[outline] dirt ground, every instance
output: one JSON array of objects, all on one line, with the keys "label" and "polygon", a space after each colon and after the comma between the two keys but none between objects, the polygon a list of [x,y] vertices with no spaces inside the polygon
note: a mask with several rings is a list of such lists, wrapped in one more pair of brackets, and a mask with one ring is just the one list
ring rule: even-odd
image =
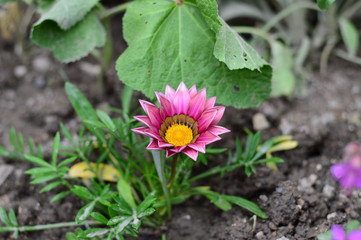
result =
[{"label": "dirt ground", "polygon": [[[333,224],[343,224],[350,220],[361,220],[361,192],[355,192],[351,198],[347,197],[332,178],[329,170],[330,166],[340,160],[343,148],[349,141],[360,141],[361,133],[361,68],[332,57],[326,77],[315,72],[310,74],[307,96],[297,99],[270,99],[258,108],[243,110],[228,108],[221,124],[233,131],[218,146],[233,147],[235,136],[244,137],[244,128],[253,129],[252,119],[259,113],[265,117],[270,126],[263,131],[264,139],[283,134],[292,134],[299,143],[298,149],[276,155],[285,159],[285,163],[279,164],[279,171],[274,171],[264,167],[258,168],[257,174],[248,179],[241,169],[222,178],[215,177],[199,182],[199,185],[209,185],[214,190],[226,194],[241,196],[256,202],[261,206],[270,218],[266,220],[254,219],[251,214],[237,207],[223,213],[203,197],[195,197],[180,205],[174,207],[173,216],[169,224],[159,229],[143,229],[138,239],[143,240],[160,239],[160,232],[166,233],[168,240],[198,240],[202,239],[215,240],[252,240],[256,239],[273,240],[290,240],[315,239],[316,235],[325,231]],[[26,60],[15,56],[11,46],[2,45],[0,58],[0,145],[9,147],[8,134],[9,127],[13,126],[26,137],[32,137],[36,142],[44,144],[46,154],[50,149],[50,142],[61,121],[74,132],[80,123],[64,93],[64,81],[69,80],[78,86],[97,108],[107,105],[118,107],[121,84],[111,66],[105,75],[105,88],[101,88],[97,77],[99,65],[90,57],[69,65],[64,65],[55,61],[48,52],[33,47]],[[0,205],[6,209],[13,208],[17,214],[20,224],[29,225],[68,221],[72,222],[81,203],[71,196],[55,204],[48,203],[54,193],[39,194],[40,186],[29,185],[29,177],[23,172],[31,166],[23,162],[0,158],[0,166],[8,166],[9,174],[0,185]],[[37,239],[42,240],[65,239],[65,233],[70,229],[58,229],[22,234],[19,239]],[[210,164],[216,164],[223,160],[213,159]],[[0,239],[9,239],[7,234],[0,235]]]}]

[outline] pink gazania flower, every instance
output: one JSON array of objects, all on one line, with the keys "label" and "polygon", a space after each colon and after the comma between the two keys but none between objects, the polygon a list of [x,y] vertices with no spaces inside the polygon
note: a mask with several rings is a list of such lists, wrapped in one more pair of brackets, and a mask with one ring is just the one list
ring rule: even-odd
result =
[{"label": "pink gazania flower", "polygon": [[182,81],[176,91],[167,84],[165,94],[158,92],[155,93],[160,104],[160,108],[151,103],[143,100],[139,100],[142,107],[148,116],[135,116],[133,117],[147,126],[131,129],[136,132],[152,138],[152,140],[146,148],[150,150],[165,150],[167,158],[178,153],[183,152],[191,158],[196,161],[198,156],[198,152],[205,153],[206,145],[221,139],[218,135],[229,132],[226,128],[216,125],[220,120],[224,113],[225,107],[221,106],[214,106],[217,97],[206,99],[206,89],[199,90],[198,92],[195,85],[188,89]]},{"label": "pink gazania flower", "polygon": [[336,164],[331,167],[331,172],[334,178],[340,182],[341,187],[348,191],[353,190],[351,189],[356,188],[361,189],[361,146],[356,143],[349,143],[345,148],[344,158],[342,163]]},{"label": "pink gazania flower", "polygon": [[347,234],[346,232],[341,226],[337,225],[333,225],[333,226],[331,229],[332,239],[330,240],[361,240],[361,232],[360,230],[356,230],[352,231],[351,232]]}]

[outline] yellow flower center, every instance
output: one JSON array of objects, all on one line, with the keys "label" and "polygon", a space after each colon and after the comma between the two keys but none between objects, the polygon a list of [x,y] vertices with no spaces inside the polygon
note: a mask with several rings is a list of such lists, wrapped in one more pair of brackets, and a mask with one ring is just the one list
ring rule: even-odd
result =
[{"label": "yellow flower center", "polygon": [[165,135],[164,139],[165,138],[167,142],[174,145],[175,146],[184,146],[192,142],[193,138],[193,132],[191,128],[185,125],[177,124],[172,124],[166,131]]}]

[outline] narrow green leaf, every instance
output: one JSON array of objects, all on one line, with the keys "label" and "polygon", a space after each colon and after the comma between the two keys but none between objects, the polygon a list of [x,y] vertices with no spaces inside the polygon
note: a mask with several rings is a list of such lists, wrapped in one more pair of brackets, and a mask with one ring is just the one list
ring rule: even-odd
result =
[{"label": "narrow green leaf", "polygon": [[112,229],[102,228],[91,228],[86,230],[79,235],[80,238],[93,239],[99,239],[99,237],[104,235],[108,233]]},{"label": "narrow green leaf", "polygon": [[280,163],[284,162],[284,160],[280,158],[274,157],[273,158],[269,158],[263,159],[256,161],[257,164],[268,163],[272,163],[270,162],[276,163]]},{"label": "narrow green leaf", "polygon": [[223,195],[224,198],[230,202],[231,202],[241,207],[246,209],[261,218],[264,219],[268,218],[258,205],[250,201],[240,197],[235,196]]},{"label": "narrow green leaf", "polygon": [[215,192],[212,192],[215,194],[207,195],[206,195],[210,200],[212,203],[216,205],[216,206],[224,211],[228,211],[228,210],[232,209],[232,207],[230,203],[224,198],[223,197],[222,195]]},{"label": "narrow green leaf", "polygon": [[351,221],[347,223],[346,230],[348,232],[350,232],[359,228],[360,226],[360,222],[356,220],[352,221]]},{"label": "narrow green leaf", "polygon": [[125,219],[125,220],[118,224],[117,229],[116,227],[116,232],[118,233],[122,233],[124,230],[130,223],[133,220],[132,217],[129,217]]},{"label": "narrow green leaf", "polygon": [[122,178],[121,177],[118,181],[117,186],[119,195],[133,208],[136,208],[135,200],[134,199],[132,193],[131,187],[127,181],[126,181]]},{"label": "narrow green leaf", "polygon": [[329,231],[326,232],[321,234],[320,234],[317,236],[318,240],[332,240],[332,233]]},{"label": "narrow green leaf", "polygon": [[31,180],[31,184],[37,184],[44,183],[50,181],[51,181],[58,178],[58,175],[55,173],[51,173],[49,174],[48,174],[40,176],[36,176],[36,177],[32,182]]},{"label": "narrow green leaf", "polygon": [[13,148],[16,152],[20,152],[20,149],[19,148],[16,134],[15,129],[16,128],[12,127],[10,129],[9,136],[11,145],[12,143]]},{"label": "narrow green leaf", "polygon": [[149,194],[144,200],[137,208],[137,213],[141,213],[143,212],[152,206],[153,206],[154,203],[157,199],[154,192],[153,192]]},{"label": "narrow green leaf", "polygon": [[80,209],[76,216],[75,220],[78,224],[83,222],[89,217],[93,210],[97,201],[93,200]]},{"label": "narrow green leaf", "polygon": [[108,221],[108,220],[105,216],[100,213],[96,212],[92,212],[91,215],[92,218],[97,221],[103,224],[107,225]]},{"label": "narrow green leaf", "polygon": [[113,132],[117,129],[116,128],[112,120],[108,115],[108,114],[101,110],[98,110],[96,111],[97,115],[102,122],[104,123],[107,128]]},{"label": "narrow green leaf", "polygon": [[225,148],[220,148],[216,149],[208,148],[206,151],[206,153],[211,154],[219,154],[227,151],[229,149]]},{"label": "narrow green leaf", "polygon": [[18,146],[19,148],[19,152],[24,153],[24,139],[22,134],[20,132],[17,137]]},{"label": "narrow green leaf", "polygon": [[86,126],[90,126],[94,128],[95,129],[99,128],[100,129],[105,129],[106,127],[106,125],[99,121],[91,120],[85,119],[87,120],[82,121],[86,124],[88,125]]},{"label": "narrow green leaf", "polygon": [[357,54],[359,43],[359,34],[357,29],[353,24],[351,21],[342,17],[342,18],[339,19],[339,22],[341,33],[342,38],[345,45],[349,54],[353,56],[355,56]]},{"label": "narrow green leaf", "polygon": [[56,188],[57,187],[61,186],[62,184],[62,182],[60,181],[55,181],[57,182],[53,182],[47,185],[40,190],[40,193],[46,192]]},{"label": "narrow green leaf", "polygon": [[128,115],[130,110],[132,97],[133,93],[133,89],[130,87],[125,85],[121,95],[121,101],[123,114],[127,116]]},{"label": "narrow green leaf", "polygon": [[88,189],[82,186],[76,185],[75,185],[71,191],[78,196],[83,199],[89,201],[89,200],[93,200],[95,197]]},{"label": "narrow green leaf", "polygon": [[2,146],[0,146],[0,156],[2,156],[6,157],[10,156],[11,152],[6,149]]},{"label": "narrow green leaf", "polygon": [[54,170],[48,167],[39,167],[35,168],[32,168],[28,170],[25,171],[26,174],[34,175],[49,174],[54,173]]},{"label": "narrow green leaf", "polygon": [[10,209],[8,213],[8,216],[12,226],[18,226],[18,222],[14,211],[13,209]]},{"label": "narrow green leaf", "polygon": [[137,215],[138,218],[142,218],[143,217],[152,215],[156,210],[155,208],[149,208],[141,212]]},{"label": "narrow green leaf", "polygon": [[329,6],[334,2],[336,1],[334,0],[317,0],[317,3],[320,9],[324,10],[328,9]]},{"label": "narrow green leaf", "polygon": [[107,223],[108,226],[111,226],[119,223],[123,221],[129,217],[123,216],[116,216],[110,219],[109,220]]},{"label": "narrow green leaf", "polygon": [[42,159],[38,157],[33,156],[25,154],[25,156],[24,154],[25,159],[34,164],[35,164],[45,167],[49,168],[53,168],[54,167]]},{"label": "narrow green leaf", "polygon": [[63,134],[70,142],[74,144],[75,142],[73,137],[66,127],[62,124],[64,123],[60,123],[60,127]]},{"label": "narrow green leaf", "polygon": [[57,162],[58,151],[59,149],[60,139],[60,135],[58,131],[55,136],[53,141],[52,152],[52,165],[55,166]]},{"label": "narrow green leaf", "polygon": [[36,150],[35,144],[32,138],[29,138],[28,141],[28,143],[30,155],[36,155],[35,149]]},{"label": "narrow green leaf", "polygon": [[58,167],[61,167],[72,163],[79,158],[76,156],[75,157],[71,157],[64,160],[59,164],[58,163]]},{"label": "narrow green leaf", "polygon": [[11,223],[7,215],[6,210],[2,207],[0,207],[0,219],[5,225],[10,226],[11,226]]},{"label": "narrow green leaf", "polygon": [[61,192],[54,196],[50,201],[52,203],[56,202],[62,199],[67,196],[67,195],[71,193],[71,191],[63,191],[65,192]]},{"label": "narrow green leaf", "polygon": [[[94,48],[104,46],[106,38],[106,33],[101,23],[94,13],[90,12],[85,17],[83,20],[79,22],[71,28],[67,30],[61,29],[57,23],[46,19],[42,20],[34,25],[32,30],[31,37],[32,41],[42,47],[51,50],[56,58],[60,61],[65,62],[70,62],[75,61],[89,54]],[[67,1],[78,2],[72,0]],[[62,13],[61,13],[63,15],[67,15]]]}]

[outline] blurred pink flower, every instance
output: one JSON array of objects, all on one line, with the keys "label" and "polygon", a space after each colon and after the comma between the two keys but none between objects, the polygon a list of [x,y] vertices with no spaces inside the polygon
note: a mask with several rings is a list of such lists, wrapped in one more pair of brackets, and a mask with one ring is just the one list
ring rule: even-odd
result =
[{"label": "blurred pink flower", "polygon": [[195,85],[188,89],[182,81],[176,91],[167,84],[165,94],[158,92],[155,93],[160,104],[160,108],[151,103],[140,99],[139,101],[147,116],[135,116],[133,117],[147,126],[131,129],[135,132],[151,137],[153,139],[147,147],[150,150],[165,150],[167,158],[178,153],[183,152],[191,158],[196,161],[198,156],[198,152],[205,153],[205,146],[221,139],[218,135],[229,132],[226,128],[216,125],[220,120],[224,113],[225,107],[221,106],[214,106],[217,97],[206,99],[206,89],[199,90],[198,92]]},{"label": "blurred pink flower", "polygon": [[342,187],[350,191],[353,188],[357,188],[361,189],[361,146],[356,143],[349,143],[345,148],[344,158],[342,163],[336,164],[331,167],[331,172],[334,178],[339,181]]},{"label": "blurred pink flower", "polygon": [[351,232],[347,234],[346,232],[341,226],[337,225],[333,225],[333,226],[331,229],[332,239],[330,240],[361,240],[361,231],[357,230],[351,231]]}]

